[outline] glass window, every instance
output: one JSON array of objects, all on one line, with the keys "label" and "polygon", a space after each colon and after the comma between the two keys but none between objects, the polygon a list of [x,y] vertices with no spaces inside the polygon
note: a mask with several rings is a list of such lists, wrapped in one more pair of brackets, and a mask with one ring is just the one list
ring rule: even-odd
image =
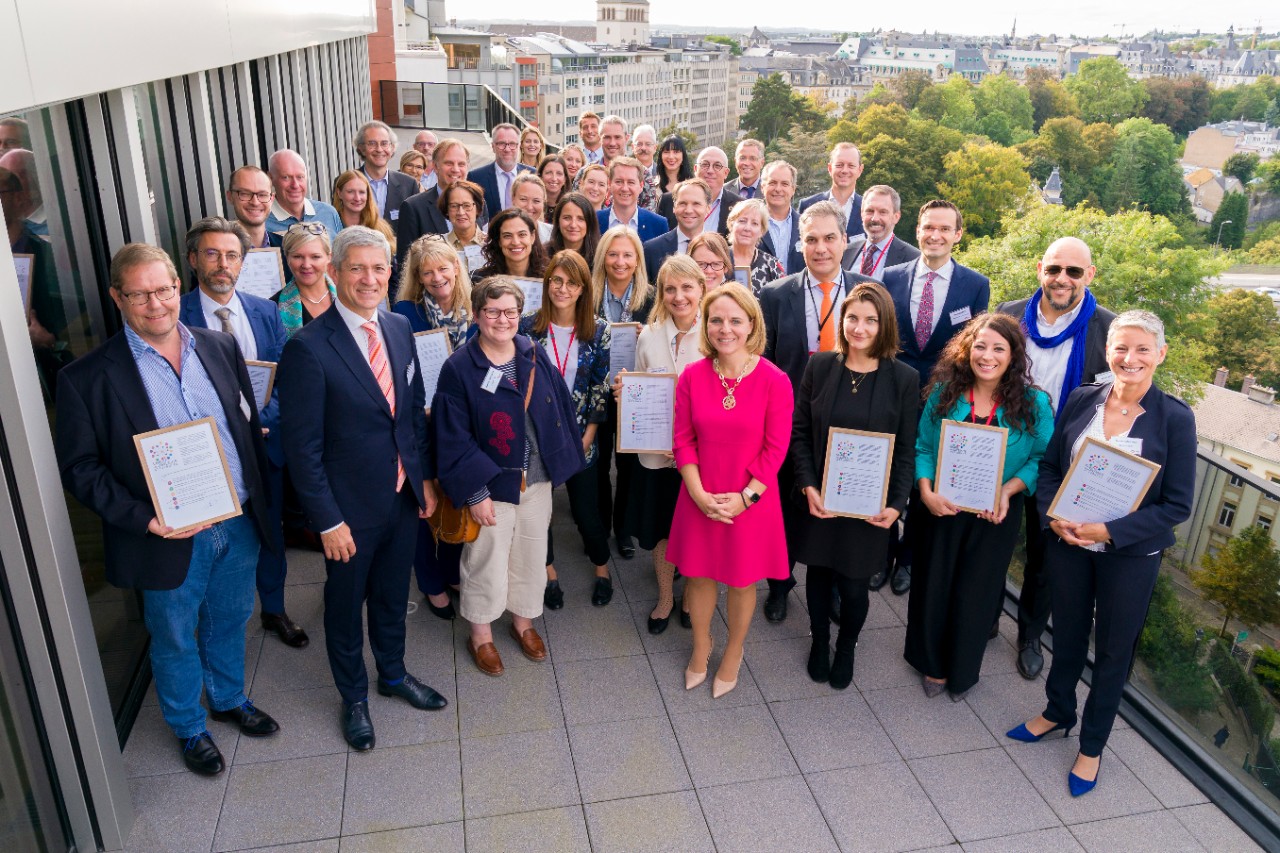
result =
[{"label": "glass window", "polygon": [[1234,523],[1235,518],[1238,508],[1236,504],[1224,500],[1220,509],[1218,516],[1218,524],[1225,527],[1231,527]]}]

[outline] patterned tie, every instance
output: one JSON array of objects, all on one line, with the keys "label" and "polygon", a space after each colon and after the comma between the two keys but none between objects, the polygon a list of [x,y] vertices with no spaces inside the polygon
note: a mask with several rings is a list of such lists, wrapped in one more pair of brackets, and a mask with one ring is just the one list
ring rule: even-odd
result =
[{"label": "patterned tie", "polygon": [[875,247],[873,243],[868,242],[865,246],[861,266],[861,275],[871,277],[876,267],[875,261],[876,253]]},{"label": "patterned tie", "polygon": [[221,331],[234,336],[234,330],[230,322],[230,309],[226,307],[215,309],[214,315],[217,316],[221,324]]},{"label": "patterned tie", "polygon": [[[374,377],[387,400],[393,417],[396,411],[395,394],[389,364],[377,334],[377,327],[372,321],[361,324],[368,337],[368,358]],[[400,490],[406,480],[406,475],[402,462],[398,455],[397,460],[397,479],[396,492]]]},{"label": "patterned tie", "polygon": [[[818,319],[819,325],[819,351],[826,352],[835,350],[835,324],[830,318],[832,311],[832,292],[836,286],[834,282],[824,282],[819,284],[823,294]],[[825,317],[827,322],[823,322]]]},{"label": "patterned tie", "polygon": [[933,328],[934,306],[934,299],[933,282],[937,273],[931,270],[926,277],[922,291],[921,298],[914,330],[918,349],[923,352],[932,334]]}]

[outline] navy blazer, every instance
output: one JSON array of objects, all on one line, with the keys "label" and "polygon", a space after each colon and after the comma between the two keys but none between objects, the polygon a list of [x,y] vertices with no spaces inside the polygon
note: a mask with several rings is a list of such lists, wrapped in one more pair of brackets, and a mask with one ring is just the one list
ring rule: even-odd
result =
[{"label": "navy blazer", "polygon": [[932,334],[922,351],[917,345],[910,309],[911,293],[918,264],[914,261],[893,267],[884,272],[883,284],[893,298],[899,332],[901,351],[898,357],[918,371],[922,389],[927,384],[940,353],[958,330],[968,322],[968,317],[958,322],[951,321],[954,312],[967,309],[970,318],[988,310],[990,294],[989,278],[955,262],[945,302],[942,306],[935,306],[937,321]]},{"label": "navy blazer", "polygon": [[[642,242],[661,236],[669,230],[668,224],[664,218],[642,207],[637,209],[638,217],[638,234]],[[597,212],[600,231],[601,235],[608,229],[609,225],[610,208],[607,207]]]},{"label": "navy blazer", "polygon": [[[851,212],[846,225],[846,235],[851,238],[864,233],[861,217],[862,196],[855,191]],[[833,200],[829,190],[809,196],[801,201],[798,209],[802,213],[810,206],[817,202]]]},{"label": "navy blazer", "polygon": [[799,212],[792,208],[790,215],[790,220],[792,241],[790,246],[782,247],[781,253],[773,244],[772,235],[768,229],[768,222],[759,244],[762,249],[781,261],[784,268],[784,273],[789,275],[799,272],[804,269],[804,260],[802,251],[798,247],[800,243]]},{"label": "navy blazer", "polygon": [[[466,179],[482,187],[484,191],[486,209],[491,217],[503,210],[497,178],[497,166],[495,162],[470,171]],[[517,164],[516,169],[517,176],[522,172],[535,172],[533,168],[523,164]]]},{"label": "navy blazer", "polygon": [[[124,331],[59,371],[58,380],[55,444],[64,488],[103,520],[106,579],[116,587],[149,590],[174,590],[184,582],[192,556],[193,538],[167,539],[147,533],[147,525],[156,514],[132,437],[159,427]],[[197,355],[218,394],[241,464],[250,502],[243,509],[255,522],[263,547],[274,548],[268,530],[267,466],[259,416],[250,405],[250,418],[245,418],[241,400],[253,400],[252,386],[235,340],[229,335],[192,327]]]},{"label": "navy blazer", "polygon": [[[1175,544],[1174,528],[1189,518],[1192,510],[1196,477],[1197,438],[1194,414],[1187,404],[1152,385],[1139,403],[1144,412],[1138,416],[1129,432],[1130,437],[1142,440],[1141,457],[1162,466],[1137,511],[1106,524],[1111,540],[1105,547],[1105,552],[1131,556],[1149,555]],[[1087,429],[1099,406],[1105,404],[1112,384],[1082,384],[1068,397],[1039,468],[1037,495],[1038,507],[1046,530],[1050,521],[1047,512],[1072,462],[1071,454],[1076,439]]]},{"label": "navy blazer", "polygon": [[365,349],[358,345],[338,309],[333,307],[302,328],[286,344],[280,364],[282,431],[288,436],[285,453],[294,487],[313,530],[323,532],[344,522],[354,529],[377,529],[395,517],[397,457],[404,466],[407,480],[421,508],[426,508],[422,482],[435,477],[425,413],[425,394],[408,319],[380,308],[377,315],[392,376],[396,404],[394,415],[372,372]]},{"label": "navy blazer", "polygon": [[644,262],[649,282],[656,287],[656,276],[663,262],[670,256],[678,253],[679,242],[678,229],[673,229],[660,236],[643,242]]},{"label": "navy blazer", "polygon": [[[721,201],[718,218],[717,231],[727,238],[729,233],[728,224],[728,216],[733,207],[742,199],[726,185],[722,190]],[[674,214],[674,200],[671,192],[664,192],[659,200],[657,213],[665,218],[670,229],[675,229],[678,225],[678,221]]]},{"label": "navy blazer", "polygon": [[[805,294],[802,282],[807,274],[803,271],[780,279],[765,286],[759,293],[759,300],[765,323],[766,339],[763,356],[784,371],[791,380],[794,394],[798,395],[804,373],[810,357],[805,310]],[[846,295],[858,282],[874,280],[846,270],[842,270],[843,284]],[[840,326],[836,321],[836,332],[840,335]],[[834,311],[830,323],[837,320]]]},{"label": "navy blazer", "polygon": [[[876,271],[882,276],[891,267],[914,261],[920,257],[920,251],[915,246],[895,235],[886,252],[886,257],[882,260],[877,259],[877,266]],[[861,264],[860,255],[867,241],[865,233],[856,237],[851,238],[842,258],[842,267],[857,272],[861,272]]]},{"label": "navy blazer", "polygon": [[546,351],[523,334],[515,336],[518,389],[503,377],[492,394],[480,387],[492,365],[474,338],[450,356],[442,368],[432,406],[432,422],[440,461],[439,482],[444,492],[459,508],[487,487],[492,500],[515,504],[520,502],[526,428],[524,401],[531,371],[536,361],[537,373],[528,410],[536,435],[538,451],[554,487],[562,484],[585,466],[580,433],[568,390]]},{"label": "navy blazer", "polygon": [[[238,293],[254,336],[257,352],[257,360],[278,363],[287,339],[287,333],[280,318],[277,305],[270,300],[244,293]],[[263,428],[268,430],[265,441],[268,458],[276,467],[284,467],[283,443],[279,423],[279,388],[278,383],[273,389],[270,400],[260,413]],[[199,290],[195,289],[182,296],[180,307],[180,321],[189,328],[208,328],[199,297]]]}]

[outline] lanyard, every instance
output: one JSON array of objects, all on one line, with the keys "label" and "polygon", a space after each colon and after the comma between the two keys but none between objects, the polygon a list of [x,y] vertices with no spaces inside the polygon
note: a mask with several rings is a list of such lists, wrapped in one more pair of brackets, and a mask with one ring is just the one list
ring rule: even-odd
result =
[{"label": "lanyard", "polygon": [[874,253],[875,247],[873,243],[868,244],[867,248],[876,258],[869,275],[873,276],[880,265],[883,261],[895,237],[892,233],[889,240],[876,256]]},{"label": "lanyard", "polygon": [[710,219],[712,215],[716,214],[720,206],[722,197],[717,197],[711,206],[708,213],[704,218],[704,223]]},{"label": "lanyard", "polygon": [[[968,392],[968,398],[971,408],[970,418],[973,423],[979,423],[979,417],[976,411],[974,394],[971,387]],[[986,425],[990,426],[995,418],[996,410],[998,405],[995,399],[993,398],[991,411],[985,420]]]},{"label": "lanyard", "polygon": [[[817,335],[820,342],[823,328],[830,319],[835,310],[839,300],[832,298],[831,304],[825,317],[821,315],[819,307],[813,295],[813,291],[808,271],[805,269],[803,285],[813,308],[814,314],[817,321]],[[843,270],[838,281],[834,282],[833,297],[837,290],[843,290]],[[816,351],[810,351],[811,356]]]},{"label": "lanyard", "polygon": [[554,329],[549,322],[548,327],[548,335],[552,344],[555,363],[563,379],[565,375],[570,357],[576,331],[576,326],[571,328],[567,347],[563,362],[561,360],[559,354],[558,346]]}]

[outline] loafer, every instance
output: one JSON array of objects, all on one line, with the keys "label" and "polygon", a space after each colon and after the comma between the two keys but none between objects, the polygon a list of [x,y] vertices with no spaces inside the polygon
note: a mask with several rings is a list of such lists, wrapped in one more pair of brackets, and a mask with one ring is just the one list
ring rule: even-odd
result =
[{"label": "loafer", "polygon": [[468,638],[467,647],[472,656],[474,662],[478,669],[485,674],[496,677],[503,675],[504,667],[495,645],[491,642],[484,643],[477,647],[472,639]]},{"label": "loafer", "polygon": [[769,623],[779,623],[785,620],[787,613],[787,603],[788,593],[771,589],[764,605],[764,615]]},{"label": "loafer", "polygon": [[380,678],[377,681],[377,692],[384,696],[396,696],[404,699],[414,707],[420,710],[441,710],[448,705],[447,699],[428,686],[423,684],[410,674],[406,674],[398,684],[392,685]]},{"label": "loafer", "polygon": [[544,592],[544,606],[550,610],[558,610],[564,607],[564,594],[558,580],[549,580],[546,585]]},{"label": "loafer", "polygon": [[200,775],[213,776],[220,774],[225,768],[223,756],[213,741],[209,733],[206,731],[192,737],[178,739],[183,760],[188,769]]},{"label": "loafer", "polygon": [[515,626],[511,625],[508,630],[512,638],[517,641],[524,656],[531,661],[541,663],[547,659],[547,651],[541,638],[533,627],[528,628],[522,633],[517,633]]},{"label": "loafer", "polygon": [[288,614],[283,612],[279,614],[261,613],[261,623],[264,630],[276,633],[285,644],[296,648],[306,647],[309,643],[309,638],[303,629],[289,618]]},{"label": "loafer", "polygon": [[890,579],[890,587],[892,592],[896,595],[902,595],[908,592],[911,586],[911,565],[899,565],[895,567]]},{"label": "loafer", "polygon": [[428,596],[424,596],[424,601],[429,611],[435,616],[443,620],[450,621],[456,617],[456,610],[453,605],[452,600],[448,600],[444,606],[437,606],[432,602]]},{"label": "loafer", "polygon": [[868,582],[869,591],[876,591],[880,589],[887,583],[890,570],[886,567],[872,575]]},{"label": "loafer", "polygon": [[617,546],[620,554],[623,558],[628,559],[634,558],[636,551],[633,539],[627,535],[619,535],[617,538]]},{"label": "loafer", "polygon": [[670,622],[670,612],[667,617],[660,618],[656,618],[652,616],[648,616],[647,625],[648,632],[652,635],[659,635],[665,632]]},{"label": "loafer", "polygon": [[1027,680],[1034,680],[1043,669],[1044,661],[1040,639],[1019,640],[1018,647],[1017,667],[1020,674]]},{"label": "loafer", "polygon": [[613,586],[611,578],[607,577],[596,577],[591,602],[595,606],[605,606],[609,604],[613,596]]},{"label": "loafer", "polygon": [[222,711],[212,711],[210,715],[215,721],[235,723],[239,728],[241,733],[250,737],[263,737],[273,734],[279,730],[279,725],[272,717],[256,708],[251,701],[246,700],[241,706]]},{"label": "loafer", "polygon": [[351,747],[359,751],[368,751],[374,747],[376,740],[373,727],[369,713],[367,701],[361,701],[344,706],[342,717],[343,734],[345,739]]}]

